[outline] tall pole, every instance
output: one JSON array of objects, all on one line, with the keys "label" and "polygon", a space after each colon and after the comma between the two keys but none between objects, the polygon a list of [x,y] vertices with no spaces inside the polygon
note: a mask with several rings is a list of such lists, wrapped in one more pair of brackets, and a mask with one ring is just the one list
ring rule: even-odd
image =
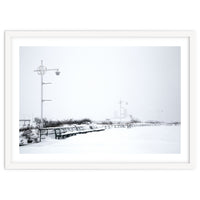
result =
[{"label": "tall pole", "polygon": [[[124,107],[125,105],[128,105],[128,102],[124,102],[124,101],[120,100],[119,104],[120,124],[121,124],[122,116],[123,115],[123,117],[125,117],[125,108]],[[124,106],[123,105],[124,105]]]},{"label": "tall pole", "polygon": [[41,73],[41,128],[43,128],[43,73]]},{"label": "tall pole", "polygon": [[41,60],[41,65],[35,70],[33,71],[35,72],[39,73],[37,74],[41,76],[41,119],[40,128],[43,128],[44,127],[43,120],[43,105],[44,101],[50,101],[52,100],[43,99],[43,85],[46,84],[50,84],[52,83],[47,83],[43,82],[43,78],[44,74],[48,71],[55,71],[56,75],[60,75],[60,72],[58,68],[51,69],[47,69],[47,67],[43,65],[43,60]]},{"label": "tall pole", "polygon": [[121,123],[121,107],[122,101],[120,99],[119,105],[120,105],[119,109],[120,107],[120,113],[119,111],[120,115],[120,125]]}]

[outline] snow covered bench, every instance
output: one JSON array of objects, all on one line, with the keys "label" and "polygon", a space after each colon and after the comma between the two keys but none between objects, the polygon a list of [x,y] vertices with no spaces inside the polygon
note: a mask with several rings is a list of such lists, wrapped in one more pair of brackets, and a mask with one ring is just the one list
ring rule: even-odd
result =
[{"label": "snow covered bench", "polygon": [[55,135],[55,139],[64,139],[64,138],[72,136],[77,134],[78,132],[73,130],[69,128],[56,128],[54,129]]}]

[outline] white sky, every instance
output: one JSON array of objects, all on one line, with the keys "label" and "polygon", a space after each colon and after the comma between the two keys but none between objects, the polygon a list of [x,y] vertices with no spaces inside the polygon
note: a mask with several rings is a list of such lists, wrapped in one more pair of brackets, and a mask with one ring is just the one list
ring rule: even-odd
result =
[{"label": "white sky", "polygon": [[180,55],[181,51],[180,47],[20,47],[20,118],[29,118],[40,117],[40,76],[33,71],[40,65],[40,61],[43,60],[45,65],[49,68],[59,68],[61,72],[60,76],[56,76],[54,72],[47,72],[44,76],[44,82],[52,82],[52,85],[44,85],[44,98],[53,100],[54,101],[44,103],[44,117],[51,119],[72,119],[90,118],[96,120],[103,120],[119,116],[119,103],[120,99],[129,104],[125,106],[128,114],[143,121],[148,120],[175,121],[180,121],[180,90],[181,92]]}]

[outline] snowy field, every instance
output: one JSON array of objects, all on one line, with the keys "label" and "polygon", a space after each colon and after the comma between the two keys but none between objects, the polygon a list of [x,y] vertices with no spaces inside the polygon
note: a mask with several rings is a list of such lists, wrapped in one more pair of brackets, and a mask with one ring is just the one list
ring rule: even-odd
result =
[{"label": "snowy field", "polygon": [[146,126],[144,127],[122,128],[108,129],[104,131],[98,132],[93,132],[85,134],[80,134],[64,139],[56,140],[53,136],[43,139],[41,143],[35,143],[24,146],[19,147],[21,154],[70,154],[83,155],[91,153],[96,154],[156,154],[180,154],[180,126]]}]

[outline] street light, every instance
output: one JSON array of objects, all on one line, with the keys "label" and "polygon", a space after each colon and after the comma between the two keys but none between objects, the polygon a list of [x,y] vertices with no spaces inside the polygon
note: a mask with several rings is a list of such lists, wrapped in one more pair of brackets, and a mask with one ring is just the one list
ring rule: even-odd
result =
[{"label": "street light", "polygon": [[[125,109],[123,105],[128,105],[128,102],[125,102],[121,100],[119,102],[119,113],[120,119],[120,123],[121,125],[122,118],[122,114],[123,114],[125,113],[121,113],[125,111]],[[124,117],[125,117],[125,116],[124,115]]]},{"label": "street light", "polygon": [[41,76],[41,121],[40,128],[43,128],[43,103],[46,101],[50,101],[52,100],[43,99],[43,85],[46,84],[50,84],[52,83],[47,83],[43,82],[43,78],[44,74],[48,71],[55,71],[55,73],[57,76],[60,75],[60,72],[58,68],[50,69],[49,69],[45,66],[43,64],[43,60],[41,60],[41,65],[37,68],[38,69],[33,71],[39,73],[37,74]]}]

